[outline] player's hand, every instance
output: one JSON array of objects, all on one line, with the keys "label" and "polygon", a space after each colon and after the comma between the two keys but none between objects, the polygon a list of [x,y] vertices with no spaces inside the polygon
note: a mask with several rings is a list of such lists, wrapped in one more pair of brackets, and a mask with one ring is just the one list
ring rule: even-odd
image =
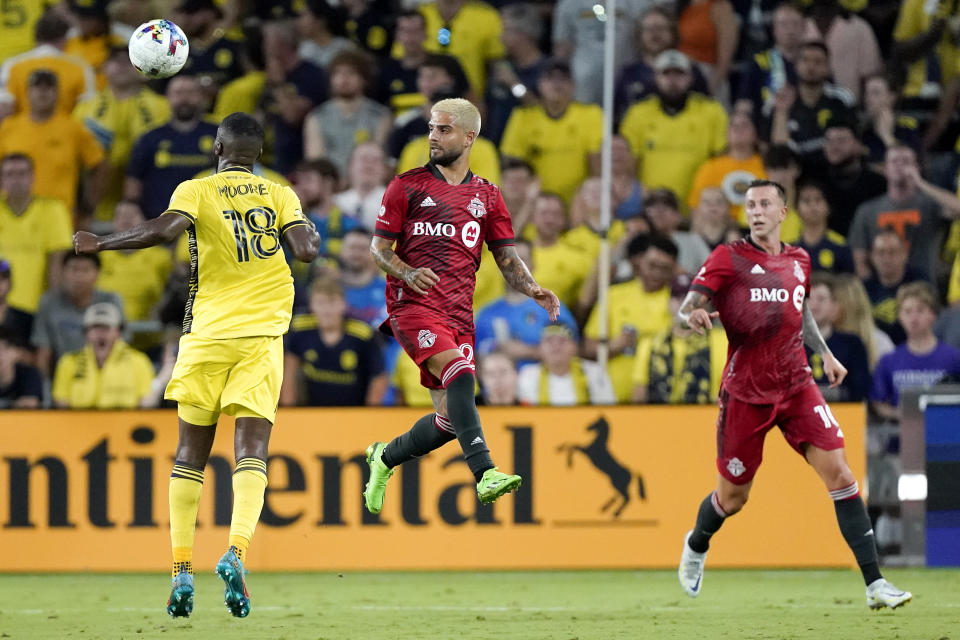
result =
[{"label": "player's hand", "polygon": [[828,353],[823,360],[824,371],[830,384],[828,388],[837,388],[843,381],[847,374],[847,369],[834,357],[832,353]]},{"label": "player's hand", "polygon": [[415,292],[422,295],[426,294],[439,280],[438,276],[429,268],[412,269],[405,274],[404,279],[405,283]]},{"label": "player's hand", "polygon": [[560,303],[556,295],[550,290],[542,288],[538,288],[531,296],[537,303],[548,312],[549,317],[552,322],[556,321],[559,313]]},{"label": "player's hand", "polygon": [[704,309],[698,308],[692,311],[688,317],[687,324],[693,331],[700,335],[705,335],[712,327],[712,320],[719,317],[719,311],[708,312]]},{"label": "player's hand", "polygon": [[95,253],[98,251],[98,236],[85,231],[77,231],[73,237],[73,243],[76,254]]}]

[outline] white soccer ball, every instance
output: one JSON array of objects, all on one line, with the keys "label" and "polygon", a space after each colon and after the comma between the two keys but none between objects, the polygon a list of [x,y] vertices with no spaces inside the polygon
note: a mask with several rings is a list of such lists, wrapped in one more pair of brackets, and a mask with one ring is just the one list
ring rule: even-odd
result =
[{"label": "white soccer ball", "polygon": [[157,19],[145,23],[137,27],[130,39],[128,46],[129,57],[134,67],[141,73],[150,78],[168,78],[181,70],[187,61],[189,50],[187,37],[177,25],[167,19]]}]

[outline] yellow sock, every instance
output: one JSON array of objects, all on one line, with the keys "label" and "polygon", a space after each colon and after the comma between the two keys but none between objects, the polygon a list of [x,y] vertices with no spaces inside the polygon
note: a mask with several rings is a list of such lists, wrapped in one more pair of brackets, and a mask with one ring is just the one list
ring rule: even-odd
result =
[{"label": "yellow sock", "polygon": [[173,575],[182,570],[192,573],[192,558],[196,520],[202,489],[204,473],[202,469],[198,469],[177,461],[174,466],[169,485],[170,532],[173,555]]},{"label": "yellow sock", "polygon": [[229,545],[235,547],[239,559],[243,561],[251,540],[263,506],[265,489],[267,485],[266,464],[263,460],[247,457],[238,461],[233,477],[233,486],[234,498],[229,541]]}]

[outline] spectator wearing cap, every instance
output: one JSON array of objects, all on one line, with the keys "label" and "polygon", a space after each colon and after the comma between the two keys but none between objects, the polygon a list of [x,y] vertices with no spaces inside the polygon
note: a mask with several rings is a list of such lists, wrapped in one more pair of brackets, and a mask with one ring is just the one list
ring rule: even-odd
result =
[{"label": "spectator wearing cap", "polygon": [[90,306],[83,314],[83,330],[85,341],[82,349],[64,354],[58,361],[53,380],[52,395],[57,408],[83,409],[131,409],[140,407],[150,392],[154,377],[154,369],[148,357],[130,346],[120,338],[123,319],[119,308],[109,303],[98,303]]},{"label": "spectator wearing cap", "polygon": [[[804,42],[805,18],[802,10],[797,4],[790,2],[780,2],[772,14],[773,47],[755,54],[749,62],[741,80],[737,97],[736,107],[746,109],[749,116],[758,121],[762,118],[769,118],[773,111],[774,97],[784,86],[796,84],[797,78],[795,66],[801,46]],[[748,27],[747,32],[753,30]]]},{"label": "spectator wearing cap", "polygon": [[0,409],[31,409],[40,407],[43,394],[43,387],[41,375],[35,368],[19,360],[19,348],[23,346],[16,333],[5,325],[0,325]]},{"label": "spectator wearing cap", "polygon": [[[54,74],[59,91],[56,97],[56,112],[68,116],[79,101],[93,95],[95,88],[94,72],[90,65],[81,58],[64,52],[70,25],[60,12],[49,8],[37,21],[34,30],[36,45],[33,49],[5,60],[0,68],[0,119],[10,112],[23,113],[29,110],[28,94],[31,74],[38,69],[47,70]],[[38,6],[42,3],[23,3],[28,7]]]},{"label": "spectator wearing cap", "polygon": [[55,289],[60,284],[61,263],[64,253],[72,248],[73,226],[70,215],[62,202],[54,198],[37,196],[34,191],[34,166],[30,156],[17,153],[0,157],[0,257],[7,263],[6,276],[9,283],[13,269],[12,288],[9,292],[9,304],[30,313],[35,312],[41,296],[48,288]]},{"label": "spectator wearing cap", "polygon": [[24,346],[28,344],[33,322],[33,315],[9,304],[8,295],[11,289],[11,266],[8,260],[0,258],[0,328],[10,333],[11,340]]},{"label": "spectator wearing cap", "polygon": [[27,99],[27,110],[5,119],[0,124],[0,158],[10,154],[24,154],[32,160],[35,178],[34,189],[36,195],[56,198],[62,201],[72,214],[76,209],[78,185],[82,190],[84,198],[80,210],[84,215],[90,213],[103,194],[109,174],[109,168],[102,146],[83,125],[68,114],[57,111],[58,88],[58,76],[50,70],[38,69],[31,73],[28,80]]},{"label": "spectator wearing cap", "polygon": [[166,96],[171,112],[171,119],[164,124],[148,131],[136,140],[126,166],[126,174],[122,199],[138,202],[147,220],[157,218],[165,211],[175,188],[182,182],[192,178],[200,171],[214,166],[213,146],[218,126],[203,119],[207,104],[198,78],[181,73],[170,80],[166,88]]},{"label": "spectator wearing cap", "polygon": [[103,90],[107,84],[107,79],[102,69],[113,48],[120,47],[126,50],[127,42],[111,32],[110,18],[108,14],[108,0],[70,0],[69,5],[70,13],[75,17],[76,33],[67,40],[64,51],[69,55],[73,55],[86,61],[95,71],[95,86],[97,91]]},{"label": "spectator wearing cap", "polygon": [[812,271],[825,271],[833,273],[851,273],[855,270],[852,254],[843,236],[828,228],[827,223],[830,212],[830,206],[826,198],[823,185],[813,180],[805,180],[799,187],[797,199],[797,212],[803,224],[801,236],[795,244],[809,253]]},{"label": "spectator wearing cap", "polygon": [[[608,372],[614,385],[617,403],[629,402],[632,394],[631,374],[633,370],[638,340],[667,330],[673,325],[669,307],[670,286],[676,275],[677,246],[671,239],[657,234],[635,236],[628,244],[627,255],[634,270],[634,279],[610,287],[606,309],[609,362]],[[592,359],[596,357],[600,339],[599,310],[597,305],[590,315],[584,330],[583,356]]]},{"label": "spectator wearing cap", "polygon": [[296,20],[297,31],[301,39],[299,44],[298,53],[301,58],[316,66],[326,70],[333,59],[343,52],[354,50],[356,45],[343,35],[344,19],[343,13],[324,0],[307,0]]},{"label": "spectator wearing cap", "polygon": [[520,367],[518,377],[518,396],[521,404],[537,406],[564,406],[609,405],[615,402],[614,390],[607,372],[598,363],[577,357],[577,333],[574,324],[547,324],[541,331],[538,349],[540,362]]},{"label": "spectator wearing cap", "polygon": [[[503,296],[480,309],[476,316],[476,349],[479,356],[498,351],[507,355],[520,367],[538,360],[540,339],[543,328],[551,323],[548,314],[531,299],[524,294],[507,285]],[[516,245],[518,255],[532,272],[536,269],[529,243],[519,240]],[[576,324],[572,314],[565,305],[561,304],[559,312],[558,321],[572,326]]]},{"label": "spectator wearing cap", "polygon": [[595,104],[586,104],[574,101],[574,87],[569,64],[556,58],[544,63],[537,85],[541,104],[517,107],[510,116],[500,146],[503,155],[522,159],[530,163],[539,177],[544,190],[560,194],[568,204],[578,187],[588,175],[599,173],[599,155],[602,139],[602,110]]},{"label": "spectator wearing cap", "polygon": [[656,94],[629,108],[621,124],[620,132],[627,140],[638,163],[638,178],[645,187],[668,187],[685,203],[688,196],[696,173],[701,164],[724,149],[728,122],[727,114],[719,102],[692,91],[692,67],[688,57],[676,50],[667,50],[658,56],[655,63]]},{"label": "spectator wearing cap", "polygon": [[63,257],[62,286],[45,293],[41,299],[35,317],[31,340],[32,345],[37,351],[37,366],[46,376],[51,372],[52,366],[64,353],[81,350],[84,345],[83,318],[86,310],[96,303],[110,303],[122,310],[122,300],[115,294],[95,289],[100,270],[100,262],[96,254],[78,254],[68,251]]},{"label": "spectator wearing cap", "polygon": [[855,117],[853,109],[854,99],[851,91],[828,82],[830,76],[829,51],[823,43],[813,41],[802,44],[796,63],[797,85],[785,85],[776,94],[772,116],[764,119],[762,125],[763,137],[773,144],[786,144],[798,155],[802,169],[814,169],[823,162],[824,131],[826,123],[835,118],[853,122]]},{"label": "spectator wearing cap", "polygon": [[708,159],[697,169],[686,203],[691,211],[699,205],[703,189],[710,187],[720,188],[729,204],[730,218],[746,226],[744,207],[746,188],[753,180],[766,178],[762,158],[759,152],[757,132],[752,119],[742,107],[731,114],[727,131],[726,152],[716,157]]},{"label": "spectator wearing cap", "polygon": [[76,108],[73,115],[95,136],[107,153],[110,169],[110,178],[104,196],[97,205],[94,216],[97,221],[108,222],[112,219],[115,207],[122,197],[126,169],[135,141],[148,131],[159,126],[170,118],[170,106],[166,99],[147,88],[145,77],[130,64],[127,47],[113,47],[101,68],[108,84],[94,96],[81,102]]},{"label": "spectator wearing cap", "polygon": [[698,234],[680,229],[684,219],[680,211],[679,201],[673,192],[665,188],[657,188],[649,191],[644,202],[644,214],[654,232],[671,239],[678,247],[677,266],[680,271],[690,274],[697,273],[710,254],[711,250],[704,239]]},{"label": "spectator wearing cap", "polygon": [[222,22],[223,14],[215,0],[183,0],[174,10],[174,20],[183,30],[189,41],[189,56],[183,72],[194,76],[210,78],[213,82],[211,88],[215,94],[215,89],[244,74],[242,62],[243,48],[240,42],[233,40],[225,35]]},{"label": "spectator wearing cap", "polygon": [[804,39],[812,41],[823,41],[831,53],[831,75],[837,84],[847,89],[853,94],[855,101],[859,101],[864,78],[883,69],[883,62],[877,39],[869,23],[846,8],[836,0],[812,0],[806,24]]},{"label": "spectator wearing cap", "polygon": [[[675,326],[639,340],[631,380],[633,385],[631,398],[632,402],[640,404],[709,404],[717,401],[727,354],[727,339],[723,328],[716,324],[704,335],[686,331]],[[672,314],[677,313],[688,290],[691,280],[689,274],[676,277],[670,287],[669,309]]]},{"label": "spectator wearing cap", "polygon": [[393,39],[394,47],[401,51],[398,57],[387,56],[381,59],[374,96],[382,103],[387,105],[392,109],[394,116],[399,116],[405,112],[423,105],[425,98],[417,89],[417,71],[420,64],[426,59],[427,55],[424,45],[427,38],[425,19],[419,11],[407,10],[400,13],[396,19]]},{"label": "spectator wearing cap", "polygon": [[478,357],[477,364],[478,381],[480,386],[480,393],[477,397],[477,406],[515,406],[521,404],[518,395],[518,373],[513,360],[504,353],[496,351]]}]

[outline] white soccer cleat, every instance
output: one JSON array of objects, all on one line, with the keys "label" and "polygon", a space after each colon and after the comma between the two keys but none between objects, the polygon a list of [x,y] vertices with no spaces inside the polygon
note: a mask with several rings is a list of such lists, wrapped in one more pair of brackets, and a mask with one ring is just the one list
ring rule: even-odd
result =
[{"label": "white soccer cleat", "polygon": [[883,578],[876,580],[866,587],[866,599],[868,606],[872,609],[880,609],[886,607],[894,609],[911,601],[912,597],[911,592],[900,590]]},{"label": "white soccer cleat", "polygon": [[701,588],[704,566],[707,552],[700,553],[693,551],[689,546],[689,540],[694,530],[690,530],[686,535],[684,539],[683,548],[678,573],[680,583],[684,591],[691,597],[696,597],[699,593]]}]

